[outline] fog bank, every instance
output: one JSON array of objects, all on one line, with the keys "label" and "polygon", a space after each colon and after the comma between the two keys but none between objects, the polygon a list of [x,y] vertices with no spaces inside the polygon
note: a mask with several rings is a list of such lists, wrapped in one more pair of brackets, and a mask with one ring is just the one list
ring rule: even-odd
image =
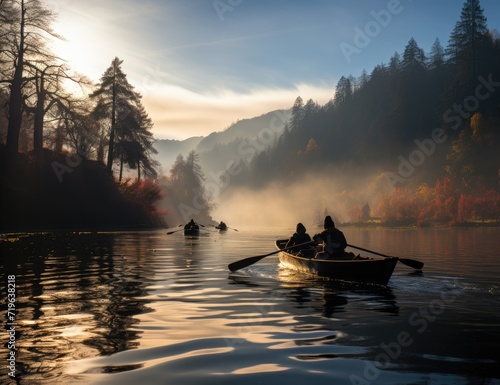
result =
[{"label": "fog bank", "polygon": [[298,222],[302,222],[307,228],[316,228],[317,224],[323,222],[325,210],[339,223],[350,222],[349,210],[356,205],[374,204],[381,193],[388,191],[388,186],[383,174],[373,174],[369,176],[339,176],[333,177],[327,174],[316,174],[303,178],[299,181],[293,183],[283,182],[276,182],[262,189],[256,190],[248,188],[233,187],[219,197],[216,208],[211,215],[216,219],[223,220],[231,226],[268,227],[295,227]]}]

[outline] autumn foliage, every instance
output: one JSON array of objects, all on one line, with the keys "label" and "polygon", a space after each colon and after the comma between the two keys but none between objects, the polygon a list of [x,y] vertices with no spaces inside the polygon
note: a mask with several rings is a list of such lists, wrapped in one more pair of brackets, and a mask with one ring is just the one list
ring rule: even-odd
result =
[{"label": "autumn foliage", "polygon": [[450,178],[444,178],[436,181],[435,187],[430,187],[426,184],[422,184],[414,191],[403,188],[397,188],[392,191],[381,196],[376,209],[378,215],[383,223],[392,224],[416,224],[420,226],[435,224],[462,224],[474,221],[500,221],[500,192],[494,189],[486,189],[472,193],[464,193],[455,188]]},{"label": "autumn foliage", "polygon": [[131,202],[136,204],[152,217],[158,217],[164,213],[159,211],[156,207],[156,203],[164,197],[155,179],[132,180],[129,178],[119,183],[119,187],[124,196]]}]

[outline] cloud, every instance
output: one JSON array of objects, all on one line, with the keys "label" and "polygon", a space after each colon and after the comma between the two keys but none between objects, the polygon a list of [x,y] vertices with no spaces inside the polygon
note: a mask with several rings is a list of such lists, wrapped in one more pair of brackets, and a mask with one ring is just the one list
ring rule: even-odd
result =
[{"label": "cloud", "polygon": [[153,130],[156,137],[163,138],[183,139],[193,136],[205,136],[214,131],[221,131],[237,120],[258,116],[276,109],[287,109],[291,107],[297,97],[301,96],[304,100],[312,99],[320,104],[324,104],[333,97],[333,88],[329,85],[299,84],[292,88],[261,88],[239,93],[231,90],[223,89],[209,93],[198,93],[181,87],[169,85],[159,85],[150,90],[146,88],[142,90],[144,106],[155,124]]}]

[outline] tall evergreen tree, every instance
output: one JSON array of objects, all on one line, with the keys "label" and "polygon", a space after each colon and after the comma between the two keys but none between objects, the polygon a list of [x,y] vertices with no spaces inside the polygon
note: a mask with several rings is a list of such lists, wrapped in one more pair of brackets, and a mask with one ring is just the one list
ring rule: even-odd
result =
[{"label": "tall evergreen tree", "polygon": [[445,62],[445,51],[440,42],[439,38],[436,38],[431,48],[429,55],[429,67],[431,70],[435,70],[440,69],[442,68]]},{"label": "tall evergreen tree", "polygon": [[291,124],[290,127],[291,131],[295,131],[296,130],[301,126],[303,118],[304,113],[303,109],[304,105],[303,100],[299,95],[296,99],[292,108]]},{"label": "tall evergreen tree", "polygon": [[420,48],[414,38],[412,37],[406,46],[403,54],[403,58],[401,64],[404,71],[413,75],[417,72],[423,71],[426,67],[426,58],[423,49]]},{"label": "tall evergreen tree", "polygon": [[108,152],[107,163],[107,168],[111,173],[113,164],[115,137],[117,120],[122,120],[127,116],[130,111],[130,102],[136,99],[135,92],[130,84],[129,84],[125,74],[120,67],[123,61],[115,57],[110,67],[105,72],[101,78],[101,82],[97,85],[97,89],[89,97],[94,98],[100,96],[96,109],[107,111],[110,119]]},{"label": "tall evergreen tree", "polygon": [[466,92],[470,92],[470,90],[474,85],[481,66],[485,59],[485,50],[488,40],[487,20],[483,13],[479,0],[467,0],[463,5],[460,18],[450,36],[447,49],[448,60],[450,64],[455,65],[459,84],[464,85],[468,85]]},{"label": "tall evergreen tree", "polygon": [[338,108],[345,103],[347,103],[351,100],[352,94],[353,88],[352,90],[352,85],[350,80],[343,75],[339,80],[336,87],[334,98],[334,108]]},{"label": "tall evergreen tree", "polygon": [[203,184],[205,180],[204,174],[199,163],[199,155],[193,150],[185,158],[181,155],[178,156],[170,171],[170,176],[167,181],[165,194],[169,201],[168,208],[171,216],[180,220],[187,221],[194,216],[201,219],[209,217],[209,213],[213,206],[211,199]]},{"label": "tall evergreen tree", "polygon": [[128,168],[133,169],[137,169],[139,181],[141,177],[141,168],[145,173],[147,177],[156,177],[157,161],[152,159],[152,155],[158,152],[153,146],[154,139],[151,131],[153,123],[139,99],[137,104],[133,110],[117,124],[115,152],[115,157],[120,159],[120,167],[119,180],[122,179],[124,164],[127,164]]},{"label": "tall evergreen tree", "polygon": [[144,108],[141,101],[141,96],[128,81],[126,76],[121,67],[123,61],[116,57],[109,68],[105,71],[97,88],[90,96],[97,100],[96,109],[96,115],[105,116],[109,126],[109,139],[107,163],[107,167],[110,172],[116,155],[120,158],[120,170],[121,172],[125,162],[132,168],[138,168],[138,178],[140,178],[140,171],[141,165],[147,173],[153,174],[155,164],[149,155],[156,152],[152,146],[153,140],[151,130],[153,125]]},{"label": "tall evergreen tree", "polygon": [[391,58],[389,62],[389,71],[392,76],[397,75],[401,68],[401,57],[399,53],[397,52],[395,52],[393,56]]}]

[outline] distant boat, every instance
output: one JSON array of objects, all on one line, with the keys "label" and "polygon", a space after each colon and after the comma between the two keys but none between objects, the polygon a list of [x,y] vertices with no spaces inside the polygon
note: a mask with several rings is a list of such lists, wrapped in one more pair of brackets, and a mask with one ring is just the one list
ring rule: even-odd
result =
[{"label": "distant boat", "polygon": [[197,225],[193,226],[186,226],[184,229],[184,235],[187,236],[195,236],[199,235],[199,226]]},{"label": "distant boat", "polygon": [[221,232],[223,231],[227,231],[228,228],[226,224],[222,223],[223,224],[220,224],[214,227],[217,229],[221,231]]},{"label": "distant boat", "polygon": [[[281,251],[279,257],[281,264],[288,268],[312,275],[340,280],[383,285],[387,285],[398,261],[396,257],[385,258],[373,257],[361,257],[351,253],[345,253],[345,257],[350,257],[350,259],[321,259],[309,258],[286,251]],[[280,251],[284,248],[288,240],[276,240],[276,246]],[[313,250],[310,250],[312,258]]]}]

